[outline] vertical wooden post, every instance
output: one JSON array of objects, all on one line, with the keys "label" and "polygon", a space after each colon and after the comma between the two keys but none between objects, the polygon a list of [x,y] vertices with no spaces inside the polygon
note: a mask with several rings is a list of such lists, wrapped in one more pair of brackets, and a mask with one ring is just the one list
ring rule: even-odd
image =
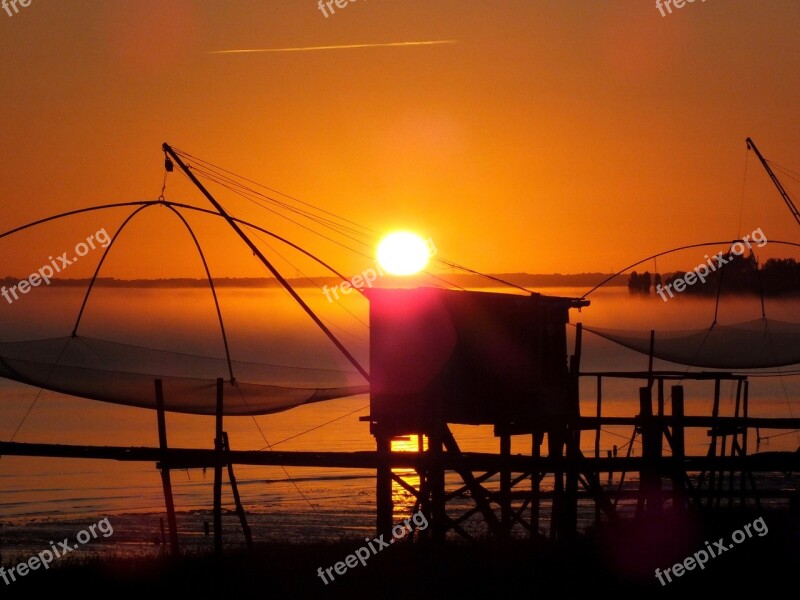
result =
[{"label": "vertical wooden post", "polygon": [[446,537],[447,525],[446,520],[445,475],[443,449],[443,424],[437,420],[432,429],[429,436],[429,474],[431,490],[432,536],[433,543],[443,544]]},{"label": "vertical wooden post", "polygon": [[565,446],[567,463],[565,482],[565,509],[563,513],[563,529],[561,535],[562,539],[573,540],[577,534],[578,514],[578,501],[579,481],[580,429],[571,429],[568,433]]},{"label": "vertical wooden post", "polygon": [[654,360],[655,340],[655,330],[651,330],[650,335],[649,357],[648,360],[648,387],[651,387],[653,383],[653,364]]},{"label": "vertical wooden post", "polygon": [[743,400],[743,418],[745,422],[745,426],[742,445],[743,453],[746,457],[747,454],[748,440],[748,435],[749,427],[747,424],[748,415],[749,393],[749,380],[745,379],[744,381]]},{"label": "vertical wooden post", "polygon": [[573,357],[573,374],[576,374],[577,370],[579,370],[582,351],[582,323],[577,323],[576,328],[575,347]]},{"label": "vertical wooden post", "polygon": [[661,482],[659,466],[662,450],[662,428],[653,418],[652,394],[651,387],[640,387],[640,415],[642,438],[642,452],[643,464],[640,474],[640,493],[637,505],[637,517],[641,516],[645,508],[648,513],[661,511]]},{"label": "vertical wooden post", "polygon": [[[714,395],[712,413],[712,423],[711,434],[712,438],[709,450],[709,455],[713,460],[717,455],[717,445],[718,427],[717,420],[719,416],[720,393],[721,381],[717,376],[714,381]],[[710,468],[709,483],[709,491],[708,508],[712,508],[717,492],[716,472],[713,466]]]},{"label": "vertical wooden post", "polygon": [[[742,445],[742,461],[745,465],[747,456],[749,427],[747,424],[748,414],[748,404],[749,382],[746,378],[744,381],[743,400],[743,419],[745,424],[744,427]],[[747,470],[743,465],[741,475],[741,505],[744,507],[746,503],[746,486]]]},{"label": "vertical wooden post", "polygon": [[171,481],[168,454],[168,449],[162,379],[155,379],[155,390],[157,414],[159,445],[162,452],[161,465],[161,476],[168,521],[170,540],[170,548],[173,556],[178,556],[179,548],[175,509],[171,485]]},{"label": "vertical wooden post", "polygon": [[563,456],[564,448],[563,431],[557,431],[551,430],[547,433],[548,445],[548,457],[553,465],[553,487],[551,507],[550,539],[555,540],[559,538],[562,529],[565,496],[564,491],[564,477]]},{"label": "vertical wooden post", "polygon": [[[725,469],[720,465],[717,482],[715,490],[715,506],[717,510],[720,508],[722,498],[724,491]],[[728,428],[723,426],[720,430],[720,451],[719,456],[724,459],[727,454],[728,432]],[[733,455],[733,443],[731,446],[731,458]]]},{"label": "vertical wooden post", "polygon": [[511,452],[511,435],[506,431],[500,432],[500,458],[501,462],[500,481],[501,528],[501,536],[504,540],[509,537],[512,523],[511,514],[511,473],[509,464],[509,460]]},{"label": "vertical wooden post", "polygon": [[[737,386],[734,413],[735,421],[732,429],[731,452],[731,459],[737,454],[742,457],[741,447],[739,443],[739,436],[740,430],[739,423],[743,383],[743,379],[737,379]],[[735,485],[734,481],[736,474],[735,466],[732,464],[729,474],[728,507],[732,509],[734,502],[734,491]]]},{"label": "vertical wooden post", "polygon": [[649,446],[647,445],[650,439],[647,431],[650,426],[650,422],[652,414],[652,406],[650,398],[650,366],[648,369],[648,387],[639,387],[639,394],[640,405],[639,414],[639,428],[642,438],[642,467],[640,473],[640,477],[639,492],[637,501],[636,518],[640,518],[644,513],[645,506],[647,495],[647,489],[649,481],[647,459]]},{"label": "vertical wooden post", "polygon": [[[601,417],[602,411],[601,407],[602,401],[602,376],[598,375],[596,381],[597,386],[596,403],[596,413],[597,423],[596,427],[594,451],[596,460],[600,458],[601,425]],[[595,502],[595,523],[599,523],[601,515],[601,510],[599,502]],[[600,481],[600,473],[598,470],[597,475],[597,480]]]},{"label": "vertical wooden post", "polygon": [[674,463],[672,477],[673,499],[673,510],[683,510],[685,498],[684,481],[685,472],[684,467],[685,449],[684,410],[684,389],[682,385],[672,386],[672,426],[671,430],[672,438],[672,450]]},{"label": "vertical wooden post", "polygon": [[597,422],[595,434],[595,458],[600,458],[601,427],[601,421],[600,423],[602,412],[602,376],[598,375],[596,379],[596,414]]},{"label": "vertical wooden post", "polygon": [[544,433],[532,433],[532,456],[531,479],[531,541],[535,540],[539,533],[540,511],[540,480],[539,475],[540,471],[539,462]]},{"label": "vertical wooden post", "polygon": [[577,534],[577,527],[579,472],[578,461],[580,454],[580,444],[581,432],[578,424],[580,416],[579,385],[580,379],[580,367],[582,351],[582,323],[576,324],[575,351],[570,360],[570,377],[571,383],[567,399],[566,429],[564,438],[566,458],[564,500],[561,510],[560,537],[564,539],[571,539]]},{"label": "vertical wooden post", "polygon": [[[429,478],[428,470],[424,465],[417,468],[417,472],[419,477],[419,496],[418,505],[423,514],[429,519],[431,518],[431,504]],[[425,444],[425,435],[422,433],[417,434],[418,440],[418,450],[420,458],[425,456],[426,449]],[[428,539],[430,535],[428,528],[424,531],[417,531],[420,539]],[[428,445],[430,444],[430,440],[428,440]]]},{"label": "vertical wooden post", "polygon": [[377,448],[376,496],[376,502],[377,518],[376,527],[378,535],[385,535],[387,539],[391,539],[391,530],[393,523],[392,475],[391,462],[391,437],[382,428],[374,432]]},{"label": "vertical wooden post", "polygon": [[214,481],[213,493],[214,549],[215,555],[219,557],[222,553],[222,511],[221,492],[222,488],[223,444],[223,378],[217,378],[216,385],[216,405],[215,448]]}]

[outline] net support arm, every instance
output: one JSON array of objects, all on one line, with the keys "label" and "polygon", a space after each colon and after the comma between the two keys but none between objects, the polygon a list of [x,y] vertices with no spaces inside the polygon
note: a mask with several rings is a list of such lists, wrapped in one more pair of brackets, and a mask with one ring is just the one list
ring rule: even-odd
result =
[{"label": "net support arm", "polygon": [[331,341],[343,355],[369,383],[369,374],[353,355],[310,308],[241,228],[197,178],[168,143],[164,143],[162,148],[178,165],[190,180],[200,191],[245,243],[253,253],[267,268],[292,297]]}]

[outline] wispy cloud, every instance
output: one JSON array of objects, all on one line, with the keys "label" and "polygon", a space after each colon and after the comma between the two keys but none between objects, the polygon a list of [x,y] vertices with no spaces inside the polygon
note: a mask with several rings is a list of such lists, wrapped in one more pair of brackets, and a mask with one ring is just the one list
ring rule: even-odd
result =
[{"label": "wispy cloud", "polygon": [[399,47],[420,46],[443,45],[456,44],[458,40],[435,40],[433,41],[420,41],[402,42],[340,45],[326,46],[297,47],[281,48],[241,49],[209,51],[208,54],[238,54],[261,53],[286,52],[301,52],[348,49],[385,47]]}]

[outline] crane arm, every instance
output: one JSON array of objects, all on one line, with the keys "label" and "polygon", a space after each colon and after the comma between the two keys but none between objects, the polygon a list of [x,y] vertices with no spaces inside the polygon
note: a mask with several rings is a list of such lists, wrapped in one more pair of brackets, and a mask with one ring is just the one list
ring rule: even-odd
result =
[{"label": "crane arm", "polygon": [[800,213],[781,183],[770,167],[768,163],[761,154],[752,139],[748,137],[746,140],[748,150],[752,149],[755,153],[781,195],[797,223],[800,225]]}]

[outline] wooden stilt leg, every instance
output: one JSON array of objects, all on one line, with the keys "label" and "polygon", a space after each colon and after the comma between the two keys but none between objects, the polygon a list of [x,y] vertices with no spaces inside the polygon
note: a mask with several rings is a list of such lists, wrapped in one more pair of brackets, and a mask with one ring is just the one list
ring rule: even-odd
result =
[{"label": "wooden stilt leg", "polygon": [[[240,497],[232,463],[228,461],[227,466],[229,479],[237,511],[243,531],[248,549],[252,551],[253,545],[251,531],[246,518],[246,514]],[[227,432],[222,432],[225,452],[230,451],[230,446]]]},{"label": "wooden stilt leg", "polygon": [[160,464],[161,475],[166,507],[168,522],[171,552],[174,556],[178,556],[179,548],[175,510],[172,492],[169,464],[167,461],[167,452],[168,448],[165,415],[162,380],[156,378],[155,383],[156,406],[157,410],[159,445],[163,453],[162,460]]},{"label": "wooden stilt leg", "polygon": [[222,471],[223,459],[222,455],[223,441],[222,437],[223,427],[223,379],[218,377],[217,382],[216,423],[215,448],[216,452],[215,456],[213,497],[214,545],[214,551],[216,556],[221,556],[222,552],[222,509],[221,505]]},{"label": "wooden stilt leg", "polygon": [[377,452],[378,462],[376,488],[377,520],[376,527],[378,535],[385,535],[390,536],[393,522],[392,473],[390,464],[391,452],[391,437],[384,432],[376,433]]}]

